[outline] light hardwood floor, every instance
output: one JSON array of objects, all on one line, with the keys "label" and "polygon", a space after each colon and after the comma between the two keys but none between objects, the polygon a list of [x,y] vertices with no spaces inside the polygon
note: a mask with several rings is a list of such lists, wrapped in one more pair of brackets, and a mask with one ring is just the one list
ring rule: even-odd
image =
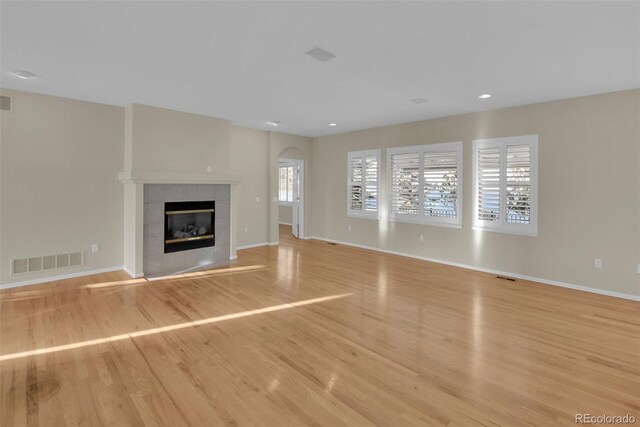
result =
[{"label": "light hardwood floor", "polygon": [[241,250],[238,262],[216,270],[151,282],[130,279],[123,271],[0,292],[1,311],[0,386],[1,426],[124,425],[205,426],[232,425],[281,426],[291,425],[482,426],[545,426],[574,425],[574,413],[640,416],[640,303],[520,281],[510,282],[482,273],[317,241],[299,241],[283,236],[280,246]]}]

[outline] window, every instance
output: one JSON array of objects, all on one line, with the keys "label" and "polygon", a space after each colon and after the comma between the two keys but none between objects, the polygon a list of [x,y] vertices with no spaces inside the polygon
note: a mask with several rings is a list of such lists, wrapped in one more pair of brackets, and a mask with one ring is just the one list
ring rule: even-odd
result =
[{"label": "window", "polygon": [[474,229],[478,229],[533,236],[537,236],[537,161],[538,135],[525,136],[473,141],[474,163]]},{"label": "window", "polygon": [[294,165],[282,165],[282,163],[279,167],[279,200],[280,204],[288,204],[293,202],[293,183]]},{"label": "window", "polygon": [[462,224],[462,141],[453,143],[433,144],[410,147],[392,148],[388,149],[387,153],[389,180],[389,206],[390,218],[401,221],[461,228]]},{"label": "window", "polygon": [[372,150],[368,151],[348,152],[348,189],[347,212],[349,216],[353,216],[374,218],[378,218],[379,204],[380,150]]}]

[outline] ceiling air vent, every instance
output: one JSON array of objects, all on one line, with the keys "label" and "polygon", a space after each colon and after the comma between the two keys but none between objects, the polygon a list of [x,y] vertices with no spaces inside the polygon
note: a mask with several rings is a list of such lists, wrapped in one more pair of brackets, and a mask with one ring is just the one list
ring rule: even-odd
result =
[{"label": "ceiling air vent", "polygon": [[11,111],[11,97],[7,96],[0,96],[0,111]]},{"label": "ceiling air vent", "polygon": [[304,53],[307,55],[317,60],[322,62],[326,62],[336,57],[337,56],[325,50],[318,47],[316,47]]}]

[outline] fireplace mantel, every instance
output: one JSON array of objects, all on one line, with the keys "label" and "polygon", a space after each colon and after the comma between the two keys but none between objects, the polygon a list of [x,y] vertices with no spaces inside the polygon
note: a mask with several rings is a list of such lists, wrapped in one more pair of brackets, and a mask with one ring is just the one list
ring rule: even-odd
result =
[{"label": "fireplace mantel", "polygon": [[240,183],[240,177],[233,175],[224,175],[209,173],[177,172],[143,171],[124,171],[119,173],[119,179],[122,183],[147,184],[227,184],[234,185]]}]

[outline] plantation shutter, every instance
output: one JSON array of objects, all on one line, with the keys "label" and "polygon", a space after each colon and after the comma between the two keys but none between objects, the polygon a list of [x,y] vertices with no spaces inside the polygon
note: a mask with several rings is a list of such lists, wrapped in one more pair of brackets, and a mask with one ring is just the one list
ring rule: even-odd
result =
[{"label": "plantation shutter", "polygon": [[455,151],[426,151],[424,155],[424,215],[434,217],[455,218],[458,213],[457,205],[458,191],[458,153]]},{"label": "plantation shutter", "polygon": [[420,204],[420,156],[418,151],[413,153],[404,153],[392,154],[390,157],[391,181],[391,201],[390,205],[392,213],[402,215],[418,215]]},{"label": "plantation shutter", "polygon": [[477,216],[478,220],[487,221],[500,221],[500,147],[478,148],[477,159],[477,177],[478,207]]},{"label": "plantation shutter", "polygon": [[279,170],[279,201],[286,201],[287,191],[286,192],[287,174],[287,168],[280,165]]},{"label": "plantation shutter", "polygon": [[279,166],[279,192],[278,194],[279,202],[293,202],[293,166]]},{"label": "plantation shutter", "polygon": [[390,193],[389,205],[390,217],[397,220],[445,226],[458,227],[462,225],[461,215],[462,199],[462,143],[457,141],[452,143],[432,144],[418,146],[394,148],[388,150],[389,185]]},{"label": "plantation shutter", "polygon": [[371,150],[373,151],[350,152],[348,156],[348,166],[349,172],[347,211],[351,215],[377,217],[379,202],[379,150]]},{"label": "plantation shutter", "polygon": [[506,204],[507,214],[506,219],[508,223],[529,224],[531,220],[531,147],[528,145],[508,145],[506,151],[507,160],[506,183]]},{"label": "plantation shutter", "polygon": [[364,210],[371,212],[377,212],[378,208],[378,156],[375,155],[365,156],[364,183],[365,192],[364,196]]},{"label": "plantation shutter", "polygon": [[474,153],[475,159],[474,168],[476,212],[474,214],[474,227],[498,231],[533,236],[537,235],[537,156],[538,138],[536,134],[527,136],[511,137],[487,140],[474,141]]},{"label": "plantation shutter", "polygon": [[363,206],[362,179],[363,159],[359,156],[355,156],[350,159],[351,179],[350,190],[350,209],[352,210],[361,211]]}]

